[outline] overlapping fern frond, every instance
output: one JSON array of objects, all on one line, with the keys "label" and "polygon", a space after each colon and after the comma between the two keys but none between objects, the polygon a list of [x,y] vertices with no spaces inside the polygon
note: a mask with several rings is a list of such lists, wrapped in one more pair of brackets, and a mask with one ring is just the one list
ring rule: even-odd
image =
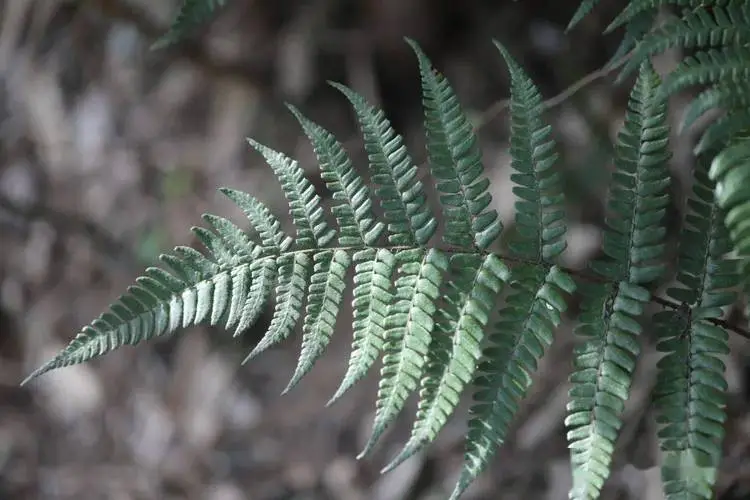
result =
[{"label": "overlapping fern frond", "polygon": [[[736,227],[730,234],[735,248],[745,255],[750,243],[750,238],[737,229],[738,221],[745,221],[742,200],[750,200],[750,189],[746,184],[733,181],[743,177],[742,161],[725,161],[730,158],[737,158],[742,146],[737,146],[750,128],[748,81],[750,71],[750,2],[718,0],[633,0],[609,27],[616,27],[628,22],[641,13],[663,5],[685,7],[680,16],[668,20],[661,26],[642,37],[631,58],[623,69],[623,76],[650,57],[671,48],[691,49],[697,51],[682,60],[676,69],[666,76],[660,92],[667,96],[694,86],[705,85],[709,87],[697,96],[689,106],[683,120],[682,128],[690,127],[702,115],[716,108],[726,112],[704,130],[695,150],[697,155],[711,151],[720,153],[716,160],[722,167],[713,169],[721,179],[717,189],[718,201],[726,210],[728,227]],[[750,273],[744,272],[746,280],[750,279]],[[730,207],[734,216],[730,221]],[[746,262],[743,269],[750,271]]]}]

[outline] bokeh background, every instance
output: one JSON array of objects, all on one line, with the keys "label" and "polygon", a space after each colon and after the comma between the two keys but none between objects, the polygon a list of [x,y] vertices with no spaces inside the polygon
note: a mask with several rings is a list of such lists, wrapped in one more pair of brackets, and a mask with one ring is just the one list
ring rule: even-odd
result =
[{"label": "bokeh background", "polygon": [[[605,2],[573,32],[563,33],[578,0],[359,0],[234,0],[211,22],[174,48],[151,53],[147,48],[166,29],[178,3],[170,0],[1,0],[0,5],[0,499],[42,499],[373,500],[446,498],[461,468],[466,401],[432,447],[387,475],[377,473],[408,436],[414,401],[370,458],[354,460],[370,433],[377,379],[371,375],[331,409],[323,409],[344,373],[349,351],[348,311],[342,314],[338,336],[311,373],[289,395],[279,397],[296,364],[298,336],[246,366],[239,364],[271,319],[268,314],[240,340],[218,329],[194,328],[174,337],[127,348],[87,364],[54,372],[21,389],[17,384],[108,305],[160,252],[195,242],[188,230],[207,211],[243,220],[238,209],[216,193],[220,185],[251,191],[283,217],[286,208],[269,168],[244,143],[248,136],[299,159],[320,188],[311,150],[283,103],[293,102],[311,118],[338,134],[359,166],[365,166],[359,133],[345,99],[326,84],[327,79],[344,82],[384,108],[419,162],[424,159],[417,62],[402,37],[414,37],[451,82],[478,127],[497,209],[509,225],[513,215],[507,148],[507,72],[490,39],[502,41],[539,84],[545,98],[553,98],[547,117],[559,142],[572,223],[566,265],[579,268],[598,251],[612,145],[624,113],[629,84],[614,85],[612,76],[595,72],[581,91],[554,100],[560,92],[608,62],[623,33],[599,34],[626,2]],[[567,323],[545,358],[508,441],[489,470],[467,492],[466,499],[567,499],[570,469],[563,424],[574,335]],[[658,355],[647,337],[605,499],[661,499],[656,446],[648,396]],[[732,336],[733,355],[727,358],[730,418],[718,494],[724,500],[750,498],[746,368],[747,340]],[[692,131],[676,140],[673,162],[675,204],[669,214],[674,234],[688,183]],[[679,54],[669,53],[656,62],[660,72],[671,68]],[[670,119],[677,123],[687,94],[674,99]]]}]

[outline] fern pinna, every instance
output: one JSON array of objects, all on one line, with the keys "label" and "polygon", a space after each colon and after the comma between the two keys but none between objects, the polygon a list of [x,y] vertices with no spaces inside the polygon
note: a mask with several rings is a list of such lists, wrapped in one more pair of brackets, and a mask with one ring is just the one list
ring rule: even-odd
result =
[{"label": "fern pinna", "polygon": [[[263,156],[279,180],[290,209],[296,235],[287,235],[278,220],[264,204],[245,192],[221,189],[248,216],[254,238],[225,218],[204,215],[208,228],[192,229],[206,251],[181,246],[161,258],[166,269],[150,268],[109,310],[84,328],[62,352],[34,372],[28,380],[56,368],[84,362],[119,347],[200,323],[223,326],[239,335],[255,322],[272,297],[275,303],[270,327],[245,362],[292,335],[302,322],[301,352],[286,393],[307,374],[329,345],[348,286],[347,274],[353,274],[352,350],[346,371],[331,405],[381,360],[372,434],[361,455],[369,453],[415,392],[420,400],[409,440],[385,470],[390,470],[432,442],[452,415],[464,393],[472,392],[463,469],[451,497],[457,499],[488,465],[507,434],[538,365],[563,319],[568,297],[580,288],[583,300],[577,331],[583,341],[576,352],[566,421],[574,478],[571,499],[597,499],[610,470],[614,448],[639,351],[642,317],[652,297],[652,285],[664,274],[665,234],[664,220],[668,197],[666,101],[662,83],[648,62],[642,62],[618,143],[601,258],[590,265],[592,274],[578,287],[570,271],[555,263],[566,248],[565,202],[551,128],[542,122],[543,104],[538,89],[502,45],[496,44],[510,71],[512,180],[516,199],[515,231],[507,235],[494,208],[475,133],[449,84],[414,42],[409,41],[417,56],[421,77],[430,175],[422,175],[383,112],[343,85],[333,84],[351,102],[363,134],[372,185],[365,184],[337,138],[290,106],[311,142],[326,186],[332,194],[333,227],[329,224],[321,198],[296,161],[250,139],[249,144]],[[675,309],[654,316],[663,353],[654,398],[659,414],[665,492],[672,498],[710,498],[719,457],[723,418],[723,366],[717,356],[726,351],[726,334],[715,321],[734,298],[728,291],[738,283],[733,262],[724,258],[729,244],[722,223],[725,214],[712,200],[713,187],[704,161],[696,172],[696,186],[683,236],[678,280],[682,287],[669,290]],[[423,178],[435,185],[441,210],[439,217],[430,210]],[[726,164],[743,157],[746,147],[711,171],[720,178]]]}]

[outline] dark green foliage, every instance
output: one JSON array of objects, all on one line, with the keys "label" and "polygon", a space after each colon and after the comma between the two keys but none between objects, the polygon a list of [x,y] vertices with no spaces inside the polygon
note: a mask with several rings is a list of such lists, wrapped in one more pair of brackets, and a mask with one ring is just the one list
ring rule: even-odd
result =
[{"label": "dark green foliage", "polygon": [[[516,230],[506,239],[508,256],[494,250],[504,228],[492,204],[490,183],[482,164],[476,134],[448,83],[414,42],[422,88],[429,170],[421,173],[383,112],[343,85],[332,83],[350,101],[363,135],[371,185],[364,182],[337,138],[290,106],[312,144],[323,179],[333,198],[330,217],[325,214],[321,198],[296,161],[250,139],[248,143],[264,157],[282,186],[296,234],[288,236],[268,207],[247,193],[221,189],[248,216],[252,236],[222,217],[205,215],[206,227],[192,230],[206,250],[179,247],[161,258],[165,269],[151,268],[106,312],[81,331],[65,349],[29,377],[88,360],[118,348],[196,324],[221,325],[238,336],[253,324],[273,297],[275,304],[269,329],[245,361],[286,339],[302,324],[301,353],[285,393],[301,381],[327,349],[348,287],[353,290],[352,350],[344,378],[329,404],[341,397],[380,360],[380,377],[372,435],[361,455],[369,452],[415,394],[419,404],[408,443],[384,470],[390,470],[434,441],[466,393],[473,392],[462,471],[451,497],[457,499],[490,462],[507,435],[540,361],[564,319],[568,295],[580,292],[582,300],[575,331],[582,341],[575,349],[566,419],[573,474],[572,499],[596,499],[609,475],[624,408],[639,355],[645,315],[654,301],[670,307],[653,315],[652,332],[662,353],[653,398],[663,459],[662,476],[666,498],[712,499],[721,454],[726,384],[721,356],[728,352],[728,334],[721,319],[736,300],[736,290],[750,278],[750,84],[750,2],[735,0],[631,0],[607,30],[625,25],[625,34],[614,60],[632,51],[622,75],[640,69],[617,142],[601,257],[590,264],[590,272],[574,273],[556,262],[566,248],[565,202],[551,128],[543,123],[543,101],[535,85],[502,45],[496,44],[510,72],[510,147]],[[667,289],[667,299],[655,296],[669,269],[665,222],[669,196],[667,102],[669,95],[695,85],[708,85],[687,108],[683,129],[716,107],[727,112],[704,131],[695,150],[700,156],[680,238],[675,287]],[[170,44],[225,2],[184,2],[173,28],[159,44]],[[661,82],[649,58],[674,47],[696,50]],[[680,16],[650,31],[660,7],[685,7]],[[583,0],[570,25],[571,29],[597,5],[597,0]],[[430,182],[436,188],[441,214],[433,215],[425,195]],[[441,219],[442,240],[434,242]],[[737,260],[726,258],[735,249]]]},{"label": "dark green foliage", "polygon": [[226,0],[181,0],[181,5],[178,12],[171,25],[168,32],[164,35],[152,45],[152,50],[163,48],[178,42],[186,36],[199,25],[209,20],[219,8],[225,5]]},{"label": "dark green foliage", "polygon": [[668,129],[666,125],[666,102],[656,94],[660,80],[649,64],[643,64],[638,80],[632,92],[626,119],[616,145],[616,156],[603,249],[608,259],[591,262],[592,270],[610,282],[587,286],[584,290],[583,310],[577,332],[586,340],[575,352],[567,422],[573,469],[572,499],[596,499],[609,473],[614,445],[622,422],[621,418],[639,352],[638,336],[643,330],[638,320],[650,298],[650,292],[642,286],[659,278],[663,271],[664,238],[666,233],[664,225],[665,208],[668,203],[666,189],[669,183],[666,165],[668,158]]},{"label": "dark green foliage", "polygon": [[724,376],[725,367],[719,357],[729,353],[728,334],[709,320],[722,317],[722,308],[732,305],[736,299],[736,293],[730,289],[739,284],[735,263],[724,257],[730,248],[723,222],[723,214],[713,201],[714,187],[705,172],[705,159],[701,158],[695,176],[693,195],[688,202],[688,215],[682,233],[677,279],[681,286],[667,290],[667,295],[683,304],[679,310],[657,313],[654,318],[658,326],[659,338],[658,350],[666,354],[658,364],[658,374],[653,396],[660,428],[658,436],[664,456],[662,471],[665,493],[668,499],[691,498],[712,498],[712,487],[716,479],[721,453],[725,419],[724,396],[727,386]]}]

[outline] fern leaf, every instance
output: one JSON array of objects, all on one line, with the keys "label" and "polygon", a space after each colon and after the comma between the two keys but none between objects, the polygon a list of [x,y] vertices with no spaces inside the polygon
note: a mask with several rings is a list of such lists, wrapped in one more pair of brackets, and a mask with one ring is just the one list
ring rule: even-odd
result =
[{"label": "fern leaf", "polygon": [[591,12],[596,5],[600,0],[582,0],[567,27],[565,31],[570,31]]},{"label": "fern leaf", "polygon": [[[750,188],[750,139],[743,138],[734,142],[714,158],[709,174],[711,179],[716,182],[715,194],[717,203],[726,212],[725,224],[736,249],[746,262],[750,251]],[[747,271],[744,276],[747,280]]]},{"label": "fern leaf", "polygon": [[249,219],[260,235],[263,249],[274,254],[287,250],[290,246],[293,240],[280,229],[281,225],[278,220],[265,205],[253,197],[246,193],[228,188],[221,188],[220,191],[238,205]]},{"label": "fern leaf", "polygon": [[234,336],[236,337],[242,334],[248,328],[255,323],[262,313],[263,308],[270,298],[272,293],[277,276],[278,269],[277,264],[277,258],[267,258],[265,259],[260,259],[252,263],[250,267],[250,284],[247,297],[242,307],[235,330]]},{"label": "fern leaf", "polygon": [[701,163],[695,172],[694,193],[688,203],[690,209],[682,232],[677,278],[682,287],[668,289],[668,295],[682,304],[681,309],[658,313],[653,317],[660,330],[657,349],[666,354],[658,363],[657,381],[653,394],[658,422],[662,425],[658,435],[663,454],[662,475],[665,495],[669,500],[686,497],[711,499],[717,474],[726,417],[724,409],[724,394],[727,388],[724,376],[724,365],[719,357],[728,353],[728,333],[708,321],[723,316],[723,309],[735,302],[736,294],[730,289],[740,284],[735,263],[724,256],[729,249],[729,240],[723,225],[723,214],[713,200],[714,188]]},{"label": "fern leaf", "polygon": [[[744,82],[740,84],[725,83],[708,89],[699,94],[691,103],[684,115],[681,126],[682,131],[693,125],[697,119],[705,113],[716,108],[723,109],[727,111],[750,108],[750,84]],[[721,134],[724,138],[732,136],[727,134],[726,130]],[[743,123],[750,123],[750,121],[746,121]]]},{"label": "fern leaf", "polygon": [[180,8],[167,33],[161,37],[152,45],[151,50],[157,50],[172,45],[185,37],[188,33],[207,20],[221,7],[226,4],[226,0],[183,0]]},{"label": "fern leaf", "polygon": [[618,139],[615,162],[616,168],[610,193],[609,211],[602,249],[609,259],[591,262],[591,270],[615,283],[586,286],[579,328],[575,331],[588,340],[576,351],[566,423],[573,467],[573,485],[570,498],[584,500],[597,498],[609,473],[615,441],[622,423],[621,416],[628,395],[639,347],[636,337],[642,332],[638,319],[651,295],[642,285],[658,279],[663,271],[664,238],[666,233],[664,225],[665,208],[668,202],[667,188],[669,181],[666,163],[669,158],[665,100],[658,95],[659,79],[649,64],[643,64],[637,81],[631,93],[628,114]]},{"label": "fern leaf", "polygon": [[480,250],[486,249],[498,236],[503,228],[496,210],[488,209],[492,198],[488,191],[489,181],[484,174],[476,136],[456,97],[447,80],[433,69],[430,61],[414,41],[407,39],[418,59],[422,83],[423,101],[425,110],[428,156],[432,173],[436,180],[446,223],[443,239],[447,244],[465,248],[474,246]]},{"label": "fern leaf", "polygon": [[631,0],[623,10],[612,22],[605,30],[604,34],[609,33],[631,21],[637,16],[646,11],[656,12],[660,8],[669,5],[673,5],[688,8],[694,8],[719,2],[706,2],[706,0]]},{"label": "fern leaf", "polygon": [[435,323],[436,301],[440,294],[440,288],[448,268],[449,260],[442,250],[430,249],[425,252],[421,250],[410,250],[399,252],[396,259],[402,263],[399,267],[400,276],[396,282],[395,298],[387,314],[383,363],[377,398],[375,419],[371,436],[359,457],[366,455],[373,447],[386,428],[390,425],[404,406],[407,397],[416,387],[422,375]]},{"label": "fern leaf", "polygon": [[331,251],[324,251],[315,254],[314,258],[315,264],[308,291],[308,304],[306,308],[303,329],[302,350],[293,376],[283,393],[287,392],[299,382],[303,376],[307,374],[317,360],[323,353],[333,334],[345,287],[344,277],[352,260],[346,251],[338,249]]},{"label": "fern leaf", "polygon": [[297,253],[292,255],[288,254],[281,257],[277,262],[279,269],[279,278],[276,293],[277,300],[273,316],[268,330],[260,341],[247,357],[243,360],[244,364],[269,348],[287,338],[294,330],[302,312],[302,306],[309,277],[310,261],[309,256],[304,253]]},{"label": "fern leaf", "polygon": [[372,204],[368,188],[354,169],[351,161],[341,145],[331,133],[303,116],[297,108],[288,104],[288,107],[299,121],[312,144],[317,157],[322,178],[333,194],[334,201],[339,202],[331,208],[339,226],[339,243],[343,246],[352,246],[373,245],[385,228],[384,224],[376,221],[372,211]]},{"label": "fern leaf", "polygon": [[342,92],[351,103],[356,113],[364,136],[365,148],[369,157],[375,192],[381,201],[389,232],[388,239],[392,245],[425,245],[435,232],[438,223],[430,212],[422,182],[418,178],[418,171],[404,145],[402,137],[395,132],[382,110],[377,109],[367,103],[363,97],[343,85],[331,82],[332,86]]},{"label": "fern leaf", "polygon": [[541,116],[543,110],[541,96],[535,85],[502,45],[495,42],[509,68],[511,79],[511,166],[515,171],[510,178],[516,185],[512,190],[519,199],[516,203],[516,226],[521,240],[509,242],[509,247],[519,256],[535,262],[550,262],[562,253],[566,247],[565,234],[566,230],[563,192],[560,172],[551,169],[559,156],[554,152],[555,142],[550,139],[551,127],[543,125]]},{"label": "fern leaf", "polygon": [[740,84],[747,81],[750,77],[750,48],[738,46],[730,46],[719,49],[711,49],[699,52],[692,56],[686,58],[665,78],[661,90],[663,95],[670,95],[691,86],[720,82],[729,82]]},{"label": "fern leaf", "polygon": [[548,270],[540,266],[521,265],[513,269],[511,291],[498,323],[492,329],[489,336],[489,344],[483,351],[484,359],[473,382],[475,388],[474,403],[470,410],[464,465],[458,482],[451,496],[452,500],[458,499],[473,480],[486,468],[499,446],[503,443],[511,422],[520,402],[531,385],[531,376],[536,370],[538,362],[547,347],[552,343],[554,330],[561,323],[561,314],[566,308],[563,292],[572,293],[575,289],[575,284],[569,276],[555,265]]},{"label": "fern leaf", "polygon": [[703,133],[698,143],[694,149],[694,154],[702,154],[714,150],[722,150],[732,142],[734,138],[739,137],[746,133],[750,128],[750,108],[739,107],[733,109],[710,125]]},{"label": "fern leaf", "polygon": [[645,63],[631,94],[628,114],[618,138],[615,161],[617,169],[613,176],[613,185],[609,202],[610,215],[606,220],[608,228],[604,235],[602,250],[612,260],[592,262],[591,269],[605,278],[643,284],[653,281],[662,274],[664,267],[659,260],[664,251],[663,239],[667,231],[662,223],[668,202],[666,189],[670,182],[666,165],[671,155],[668,148],[669,131],[666,120],[667,105],[665,99],[658,95],[659,79],[651,66]]},{"label": "fern leaf", "polygon": [[392,299],[392,277],[395,266],[395,259],[390,250],[383,248],[378,250],[370,249],[359,251],[354,256],[355,267],[353,308],[354,308],[352,351],[350,357],[347,371],[340,386],[327,405],[329,405],[338,399],[350,388],[363,377],[374,363],[384,346],[388,306]]},{"label": "fern leaf", "polygon": [[596,499],[609,473],[615,441],[622,423],[621,416],[628,395],[636,360],[640,350],[637,337],[641,332],[641,327],[636,318],[641,315],[650,295],[646,289],[628,282],[622,282],[617,285],[598,285],[581,287],[585,297],[580,318],[581,324],[575,332],[589,339],[576,349],[574,355],[574,372],[570,378],[572,385],[565,424],[569,429],[568,438],[573,468],[573,486],[569,496],[573,499]]},{"label": "fern leaf", "polygon": [[436,331],[437,335],[448,333],[445,337],[453,342],[440,346],[430,346],[430,352],[435,358],[421,382],[419,407],[410,438],[402,451],[382,472],[392,469],[433,441],[457,406],[462,392],[472,380],[481,352],[481,344],[484,337],[485,328],[503,285],[509,279],[510,271],[498,256],[490,254],[480,262],[473,256],[468,258],[455,254],[451,260],[452,268],[458,269],[459,277],[451,281],[451,287],[457,290],[465,290],[455,307],[460,309],[454,319],[450,318],[448,332]]},{"label": "fern leaf", "polygon": [[[640,12],[626,23],[624,36],[617,49],[606,66],[613,68],[615,64],[619,64],[625,56],[639,44],[643,38],[651,29],[657,17],[658,9],[648,9]],[[616,81],[621,82],[625,76],[622,71]]]},{"label": "fern leaf", "polygon": [[[246,233],[232,222],[225,218],[205,213],[202,217],[216,232],[223,242],[224,246],[228,249],[232,256],[232,262],[250,262],[256,245]],[[280,247],[286,248],[286,244],[281,244]]]},{"label": "fern leaf", "polygon": [[629,73],[638,67],[647,57],[663,52],[672,47],[679,47],[685,49],[698,48],[719,47],[727,45],[741,45],[750,41],[750,5],[733,3],[725,7],[715,6],[708,8],[704,7],[685,12],[682,17],[669,21],[645,37],[634,54],[622,70],[623,75]]},{"label": "fern leaf", "polygon": [[263,156],[280,182],[285,196],[290,206],[290,213],[297,230],[296,241],[296,248],[300,249],[325,247],[336,235],[336,231],[328,227],[321,204],[321,199],[297,162],[280,153],[260,144],[249,138],[247,142]]},{"label": "fern leaf", "polygon": [[[210,318],[217,323],[219,318],[225,318],[228,329],[237,320],[237,304],[226,297],[229,283],[232,289],[245,289],[249,278],[250,263],[244,263],[232,268],[226,268],[206,259],[195,250],[177,246],[174,255],[162,256],[162,261],[174,270],[174,274],[159,268],[148,268],[144,276],[111,306],[109,310],[81,330],[65,349],[30,375],[24,383],[50,370],[84,362],[127,344],[135,344],[155,336],[165,335],[195,323],[196,311],[200,311],[199,320]],[[226,313],[231,303],[236,309]],[[208,301],[204,295],[208,293],[213,295]]]}]

